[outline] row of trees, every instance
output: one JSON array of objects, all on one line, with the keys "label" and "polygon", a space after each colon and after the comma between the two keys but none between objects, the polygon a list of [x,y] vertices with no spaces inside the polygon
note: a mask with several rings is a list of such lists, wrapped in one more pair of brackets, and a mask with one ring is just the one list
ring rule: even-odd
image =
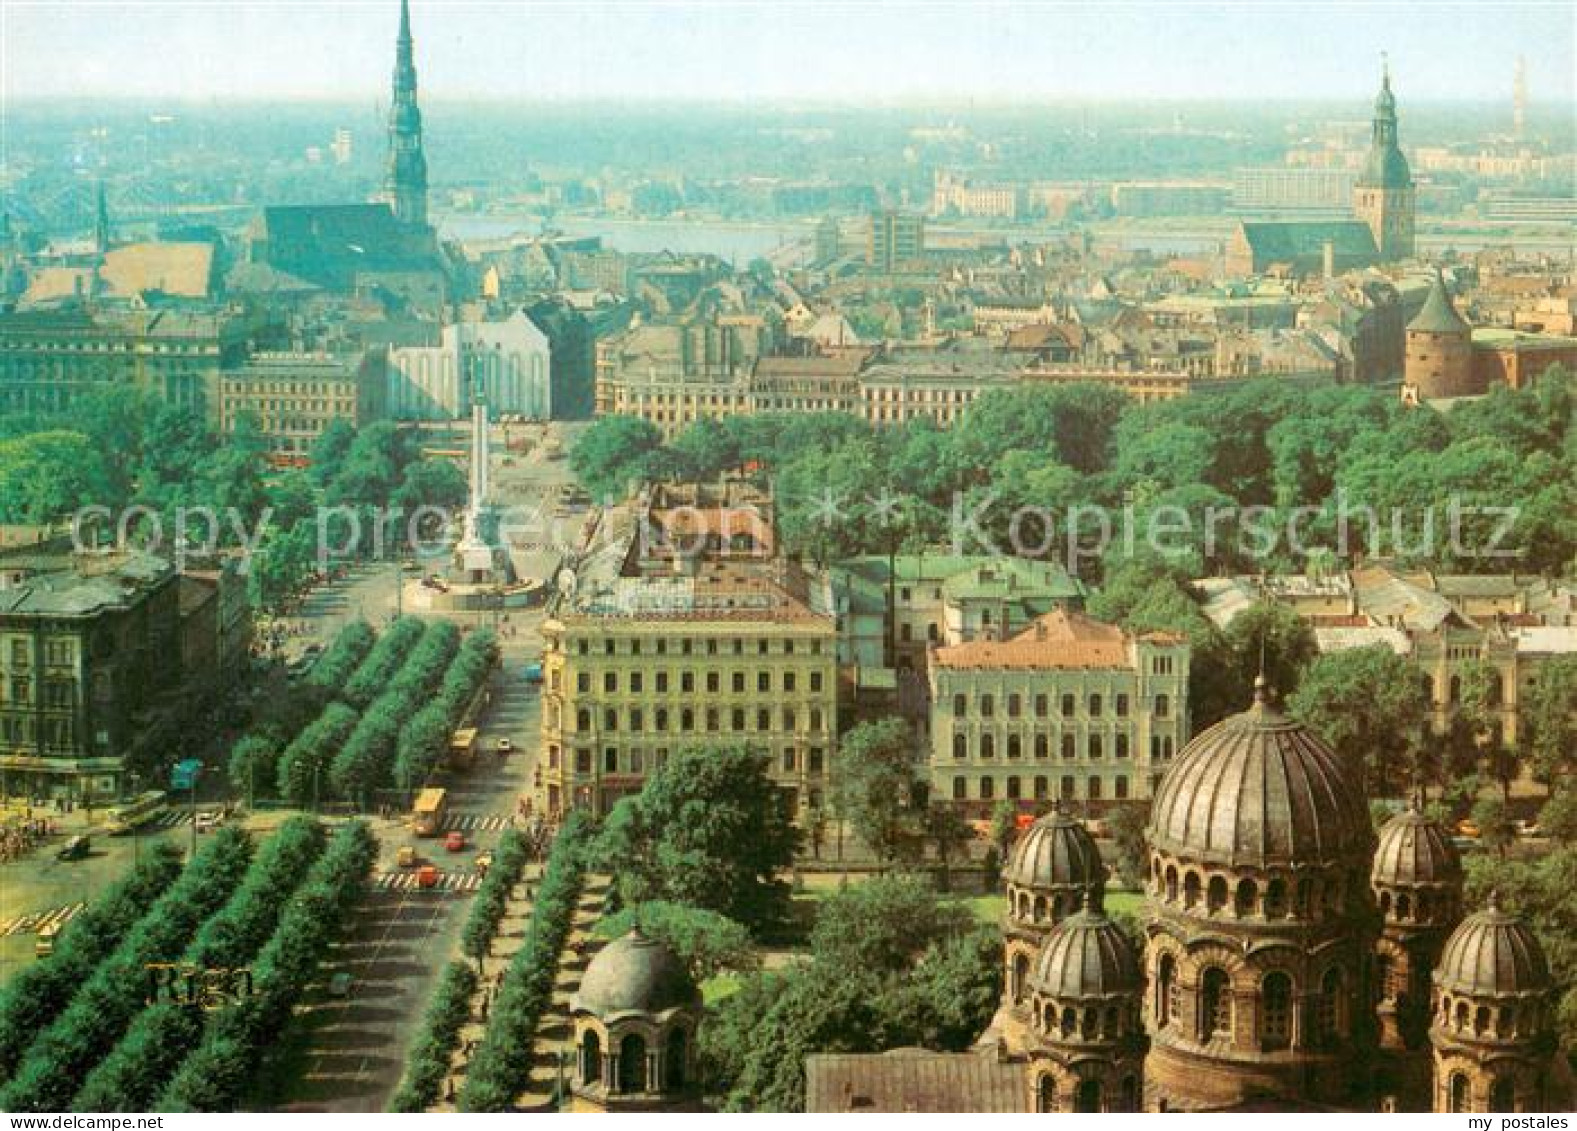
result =
[{"label": "row of trees", "polygon": [[[407,792],[425,781],[446,749],[451,731],[461,722],[497,661],[496,638],[485,629],[463,638],[451,622],[401,618],[379,638],[360,620],[344,627],[302,683],[287,693],[287,702],[257,731],[244,736],[232,749],[227,772],[234,787],[250,796],[276,794],[299,804],[329,798],[350,798],[365,803],[374,791],[396,785]],[[339,684],[328,684],[318,675],[324,666],[344,677]],[[425,704],[414,716],[408,713],[413,702]],[[330,697],[335,689],[343,689],[344,700]]]},{"label": "row of trees", "polygon": [[9,1083],[0,1092],[0,1106],[9,1111],[66,1111],[79,1085],[91,1069],[113,1049],[146,1002],[148,982],[147,966],[183,953],[206,919],[224,905],[236,889],[251,862],[253,844],[245,834],[230,826],[217,831],[170,886],[77,990],[66,1009],[34,1039]]},{"label": "row of trees", "polygon": [[[327,839],[322,824],[308,817],[295,817],[285,822],[263,847],[229,902],[202,926],[182,957],[182,964],[204,970],[248,968],[276,930],[287,903],[322,852]],[[207,1014],[184,1003],[161,1001],[141,1011],[114,1049],[91,1070],[72,1103],[72,1110],[85,1112],[149,1110],[180,1066],[203,1039]]]},{"label": "row of trees", "polygon": [[532,1062],[532,1043],[541,1017],[550,1007],[560,956],[570,932],[594,831],[594,822],[583,810],[572,810],[555,838],[537,892],[523,945],[511,960],[493,1006],[486,1031],[468,1067],[466,1080],[458,1099],[461,1111],[506,1112],[526,1085]]},{"label": "row of trees", "polygon": [[282,1051],[279,1035],[284,1032],[303,993],[362,892],[377,852],[377,843],[365,822],[356,820],[341,827],[288,902],[269,941],[263,946],[253,967],[256,994],[215,1015],[199,1046],[187,1057],[159,1098],[158,1110],[223,1112],[238,1110]]},{"label": "row of trees", "polygon": [[181,872],[181,853],[175,846],[162,842],[147,850],[134,867],[71,919],[58,938],[49,961],[27,965],[0,989],[0,1083],[11,1078],[33,1040],[66,1008],[78,990]]}]

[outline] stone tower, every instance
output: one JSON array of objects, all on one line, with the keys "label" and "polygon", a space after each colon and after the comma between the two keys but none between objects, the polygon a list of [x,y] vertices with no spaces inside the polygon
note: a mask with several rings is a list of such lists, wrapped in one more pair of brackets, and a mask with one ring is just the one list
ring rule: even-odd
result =
[{"label": "stone tower", "polygon": [[1472,362],[1471,328],[1456,310],[1441,275],[1437,269],[1431,289],[1420,312],[1406,327],[1403,391],[1406,399],[1414,401],[1470,395],[1485,391],[1477,387]]},{"label": "stone tower", "polygon": [[1370,229],[1382,262],[1391,262],[1412,257],[1415,249],[1415,191],[1408,163],[1398,144],[1396,105],[1387,68],[1383,75],[1381,90],[1376,100],[1372,128],[1371,146],[1361,172],[1355,183],[1354,208],[1356,214]]},{"label": "stone tower", "polygon": [[1463,874],[1460,858],[1444,826],[1412,809],[1393,817],[1381,830],[1369,880],[1382,920],[1374,976],[1381,1055],[1380,1091],[1388,1107],[1421,1113],[1431,1110],[1430,1081],[1427,1052],[1431,1007],[1431,977],[1448,935],[1460,921]]},{"label": "stone tower", "polygon": [[1029,1003],[1032,1036],[1027,1053],[1035,1111],[1134,1112],[1141,1110],[1146,1041],[1140,1007],[1144,984],[1138,957],[1126,934],[1103,912],[1099,892],[1087,893],[1082,910],[1058,923],[1047,935],[1030,978]]},{"label": "stone tower", "polygon": [[1433,1025],[1429,1034],[1434,1052],[1434,1110],[1438,1113],[1502,1113],[1570,1110],[1571,1095],[1556,1067],[1553,984],[1543,947],[1525,921],[1504,911],[1494,895],[1487,909],[1466,918],[1446,942],[1434,980]]},{"label": "stone tower", "polygon": [[421,116],[417,101],[417,82],[409,17],[408,0],[401,0],[400,23],[393,80],[393,99],[390,113],[388,163],[384,193],[401,225],[418,229],[427,227],[427,165],[423,149]]},{"label": "stone tower", "polygon": [[1365,1091],[1373,1034],[1369,978],[1377,926],[1367,878],[1375,839],[1359,775],[1315,734],[1277,710],[1260,680],[1252,707],[1197,736],[1179,755],[1155,795],[1147,838],[1150,850],[1145,906],[1148,985],[1145,1009],[1152,1044],[1146,1065],[1147,1109],[1198,1110],[1231,1106],[1252,1099],[1338,1104]]}]

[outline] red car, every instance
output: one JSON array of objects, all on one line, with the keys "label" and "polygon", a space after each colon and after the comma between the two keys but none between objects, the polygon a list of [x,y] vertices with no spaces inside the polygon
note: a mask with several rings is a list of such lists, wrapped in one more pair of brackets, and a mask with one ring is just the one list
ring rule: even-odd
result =
[{"label": "red car", "polygon": [[441,874],[437,868],[431,865],[423,865],[417,873],[417,883],[420,888],[429,889],[437,887]]},{"label": "red car", "polygon": [[463,851],[466,847],[466,839],[464,833],[457,831],[451,831],[445,836],[444,846],[447,851],[454,852]]}]

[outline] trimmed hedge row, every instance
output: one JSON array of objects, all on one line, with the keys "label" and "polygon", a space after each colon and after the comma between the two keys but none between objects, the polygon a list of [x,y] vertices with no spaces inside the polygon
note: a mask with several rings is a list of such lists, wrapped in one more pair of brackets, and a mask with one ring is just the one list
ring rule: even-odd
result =
[{"label": "trimmed hedge row", "polygon": [[371,651],[376,640],[376,633],[366,621],[360,619],[346,623],[339,631],[334,640],[308,671],[303,680],[306,684],[334,693],[348,682]]},{"label": "trimmed hedge row", "polygon": [[339,697],[359,709],[365,709],[397,673],[411,651],[424,634],[424,623],[419,617],[407,616],[395,621],[379,638],[352,676],[338,688]]},{"label": "trimmed hedge row", "polygon": [[509,895],[524,871],[528,855],[525,837],[517,829],[511,828],[504,832],[495,853],[493,863],[479,886],[461,936],[461,953],[479,962],[486,954],[505,912]]},{"label": "trimmed hedge row", "polygon": [[341,828],[286,906],[277,927],[253,968],[256,994],[214,1017],[199,1047],[187,1058],[157,1102],[159,1110],[224,1112],[238,1110],[257,1080],[267,1052],[277,1047],[299,999],[363,889],[376,855],[377,843],[364,821],[354,821]]},{"label": "trimmed hedge row", "polygon": [[413,704],[424,700],[435,688],[455,654],[460,639],[458,629],[450,622],[438,621],[427,626],[418,643],[413,647],[387,690],[370,704],[330,766],[329,783],[334,796],[364,799],[368,791],[386,785],[392,774],[398,736]]},{"label": "trimmed hedge row", "polygon": [[447,749],[450,735],[463,721],[466,712],[498,660],[497,639],[490,630],[481,630],[466,636],[459,646],[430,702],[409,719],[401,729],[397,742],[393,781],[399,788],[409,791],[426,782]]},{"label": "trimmed hedge row", "polygon": [[233,827],[220,828],[144,916],[73,997],[69,1006],[32,1044],[10,1083],[0,1093],[0,1111],[65,1111],[81,1081],[99,1059],[108,1054],[146,1003],[148,963],[164,962],[182,954],[205,920],[226,904],[250,866],[254,845],[248,835]]},{"label": "trimmed hedge row", "polygon": [[404,1078],[390,1105],[392,1112],[419,1113],[436,1104],[461,1029],[470,1015],[470,1000],[477,987],[478,975],[468,963],[455,959],[446,966],[423,1019],[422,1026],[408,1056]]},{"label": "trimmed hedge row", "polygon": [[52,956],[24,968],[0,990],[0,1082],[10,1078],[33,1040],[65,1009],[78,989],[181,871],[181,851],[173,845],[160,843],[145,850],[137,866],[74,917],[58,937]]},{"label": "trimmed hedge row", "polygon": [[560,954],[570,930],[595,824],[583,810],[573,810],[553,843],[522,948],[510,962],[480,1046],[468,1066],[466,1081],[458,1100],[462,1112],[506,1112],[528,1083],[533,1039],[542,1015],[550,1008]]},{"label": "trimmed hedge row", "polygon": [[[187,949],[182,961],[206,969],[234,969],[248,966],[275,931],[286,904],[324,848],[326,837],[322,824],[311,818],[294,816],[265,843],[242,882],[225,907],[207,921]],[[206,1017],[203,1011],[165,1000],[142,1011],[110,1054],[94,1068],[73,1101],[72,1109],[81,1112],[148,1111],[187,1055],[201,1043]]]},{"label": "trimmed hedge row", "polygon": [[343,745],[357,724],[357,712],[343,703],[335,702],[329,704],[318,718],[301,731],[280,756],[277,769],[279,794],[299,804],[312,800],[315,791],[325,790],[329,783],[324,779],[332,758]]}]

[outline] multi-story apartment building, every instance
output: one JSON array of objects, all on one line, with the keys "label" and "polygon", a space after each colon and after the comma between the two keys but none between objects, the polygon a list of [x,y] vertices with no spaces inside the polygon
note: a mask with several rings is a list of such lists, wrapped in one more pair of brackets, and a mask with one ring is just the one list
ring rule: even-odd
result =
[{"label": "multi-story apartment building", "polygon": [[1135,636],[1075,612],[1059,608],[1040,617],[1014,636],[935,648],[931,657],[931,793],[933,800],[954,802],[972,812],[987,812],[1003,799],[1042,809],[1048,801],[1082,802],[1097,812],[1109,803],[1148,798],[1175,754],[1187,741],[1189,646],[1182,636],[1154,633]]},{"label": "multi-story apartment building", "polygon": [[890,210],[871,214],[866,254],[867,265],[880,272],[893,273],[900,268],[923,258],[925,246],[925,221],[920,215]]},{"label": "multi-story apartment building", "polygon": [[681,323],[639,324],[612,338],[596,343],[596,415],[620,414],[637,416],[654,423],[669,439],[697,420],[717,419],[749,410],[749,376],[758,358],[769,349],[770,336],[763,320],[755,315],[725,314],[690,318]]},{"label": "multi-story apartment building", "polygon": [[223,430],[230,433],[243,413],[253,415],[269,442],[272,455],[281,462],[298,463],[305,459],[312,446],[333,421],[342,420],[357,427],[384,416],[385,394],[384,355],[381,350],[370,350],[350,357],[317,353],[269,352],[256,354],[244,364],[220,374],[220,417]]},{"label": "multi-story apartment building", "polygon": [[836,735],[836,621],[798,571],[782,564],[693,559],[683,564],[684,574],[659,578],[619,576],[587,583],[561,598],[544,625],[544,687],[541,722],[542,782],[538,798],[550,811],[579,806],[606,813],[620,798],[636,792],[673,751],[694,746],[744,747],[765,752],[788,811],[800,815],[824,805]]},{"label": "multi-story apartment building", "polygon": [[929,418],[946,428],[956,422],[981,395],[995,388],[1011,388],[1026,363],[1024,356],[989,350],[897,350],[867,367],[860,375],[861,413],[872,425],[902,424],[912,419]]},{"label": "multi-story apartment building", "polygon": [[0,413],[47,413],[67,411],[80,396],[109,387],[134,387],[175,405],[204,411],[214,420],[218,419],[218,384],[220,368],[239,359],[248,333],[241,319],[225,315],[168,310],[92,314],[80,311],[35,311],[0,314]]},{"label": "multi-story apartment building", "polygon": [[181,685],[180,580],[168,562],[148,556],[117,553],[80,557],[43,547],[8,551],[0,560],[0,794],[102,802],[120,795],[125,761],[161,734],[169,696]]}]

